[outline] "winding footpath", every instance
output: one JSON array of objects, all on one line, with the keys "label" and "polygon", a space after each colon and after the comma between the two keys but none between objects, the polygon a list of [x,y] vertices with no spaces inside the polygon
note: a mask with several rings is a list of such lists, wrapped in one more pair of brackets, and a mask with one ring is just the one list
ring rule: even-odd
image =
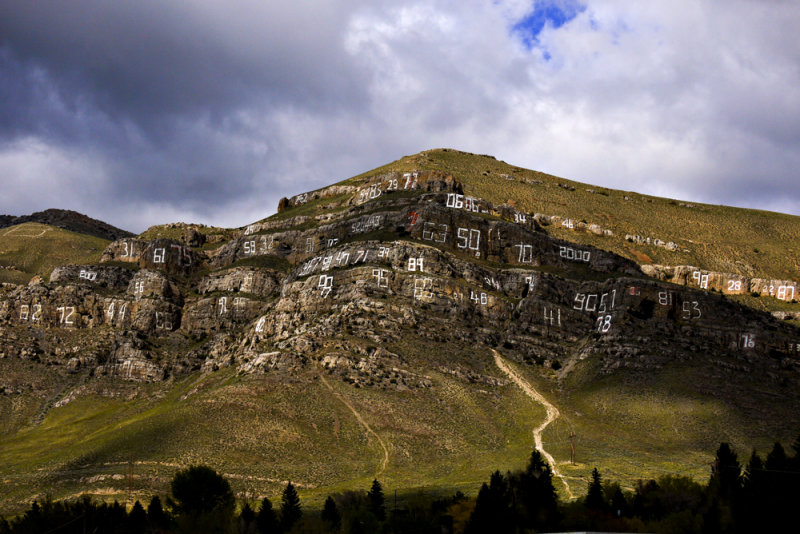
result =
[{"label": "winding footpath", "polygon": [[384,472],[387,466],[389,458],[389,452],[385,443],[382,439],[369,425],[355,408],[331,386],[322,374],[319,375],[323,383],[331,392],[335,396],[350,410],[361,425],[366,429],[367,433],[374,436],[383,450],[383,457],[380,468],[376,471],[375,476],[376,480]]},{"label": "winding footpath", "polygon": [[499,353],[493,349],[494,360],[498,368],[504,373],[531,398],[545,407],[546,411],[546,419],[537,427],[533,431],[535,447],[545,458],[551,466],[553,475],[557,477],[561,480],[565,487],[570,499],[575,498],[565,477],[558,468],[555,459],[544,449],[543,445],[542,434],[546,427],[560,416],[558,409],[548,401],[503,360]]}]

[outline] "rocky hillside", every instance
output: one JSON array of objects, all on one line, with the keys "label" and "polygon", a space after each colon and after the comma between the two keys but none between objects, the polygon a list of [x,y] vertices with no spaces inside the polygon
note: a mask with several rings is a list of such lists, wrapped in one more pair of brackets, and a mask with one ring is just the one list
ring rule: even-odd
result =
[{"label": "rocky hillside", "polygon": [[[565,494],[585,488],[583,479],[594,465],[628,483],[664,468],[704,477],[712,447],[723,439],[747,448],[794,437],[800,428],[800,330],[796,325],[797,268],[722,257],[710,260],[709,247],[691,246],[687,232],[657,221],[634,235],[630,222],[609,217],[614,202],[623,213],[684,211],[706,221],[712,209],[598,189],[580,192],[575,183],[508,166],[489,157],[432,150],[322,189],[281,200],[278,214],[235,231],[178,225],[110,242],[98,262],[57,267],[47,280],[0,287],[0,467],[4,509],[14,509],[48,488],[59,497],[87,490],[110,496],[162,490],[173,467],[203,460],[228,473],[242,491],[269,496],[290,478],[311,496],[359,484],[378,475],[392,488],[433,486],[471,490],[490,470],[518,464],[534,444],[532,432],[546,411],[517,385],[528,382],[560,409],[560,417],[543,432],[544,444],[559,465]],[[568,198],[601,197],[595,212],[590,202],[550,202],[539,211],[531,209],[541,198]],[[757,243],[765,256],[789,245],[770,234]],[[571,433],[578,435],[576,463],[569,463]]]}]

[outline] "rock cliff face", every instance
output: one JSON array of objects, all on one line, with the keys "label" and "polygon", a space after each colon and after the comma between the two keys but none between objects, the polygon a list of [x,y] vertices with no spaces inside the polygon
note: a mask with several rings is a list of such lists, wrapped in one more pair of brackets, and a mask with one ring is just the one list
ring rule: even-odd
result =
[{"label": "rock cliff face", "polygon": [[[609,252],[556,239],[545,233],[539,223],[553,224],[552,218],[522,213],[507,204],[498,206],[465,195],[455,177],[434,172],[380,174],[353,185],[339,185],[285,199],[279,216],[250,225],[216,249],[202,250],[204,240],[194,235],[180,241],[126,238],[110,243],[98,265],[71,265],[55,269],[47,282],[22,287],[6,284],[0,291],[0,336],[4,358],[34,359],[73,374],[82,370],[139,381],[159,381],[175,374],[234,365],[246,374],[316,365],[355,383],[400,388],[426,387],[427,380],[405,364],[403,355],[381,350],[382,343],[409,335],[421,340],[462,342],[502,348],[517,360],[566,368],[569,361],[598,358],[605,373],[627,367],[644,369],[666,365],[672,359],[728,359],[739,369],[761,368],[777,379],[796,382],[800,333],[789,324],[731,302],[717,293],[756,293],[784,300],[794,299],[797,285],[790,281],[750,279],[689,267],[640,266]],[[90,331],[76,350],[65,350],[58,342],[60,332]],[[325,213],[315,216],[293,215],[293,211],[310,202],[327,203]]]}]

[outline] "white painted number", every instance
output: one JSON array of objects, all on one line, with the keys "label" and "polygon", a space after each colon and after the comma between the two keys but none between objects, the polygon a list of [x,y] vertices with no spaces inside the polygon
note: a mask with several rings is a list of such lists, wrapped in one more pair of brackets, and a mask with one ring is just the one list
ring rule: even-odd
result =
[{"label": "white painted number", "polygon": [[447,202],[446,207],[460,209],[464,207],[464,197],[465,196],[453,193],[448,193]]},{"label": "white painted number", "polygon": [[57,310],[60,314],[60,319],[59,324],[72,325],[74,324],[72,318],[75,312],[75,308],[71,306],[67,307],[58,307]]},{"label": "white painted number", "polygon": [[701,289],[708,289],[709,274],[704,274],[700,271],[694,271],[692,275],[693,279]]},{"label": "white painted number", "polygon": [[423,266],[423,257],[415,258],[408,258],[408,266],[407,270],[410,272],[414,272],[418,270],[422,273],[424,271]]},{"label": "white painted number", "polygon": [[484,305],[488,305],[488,295],[484,292],[477,293],[471,289],[470,299],[477,304]]},{"label": "white painted number", "polygon": [[87,281],[92,281],[96,280],[97,274],[96,272],[91,271],[81,270],[79,274],[79,278],[89,280]]},{"label": "white painted number", "polygon": [[702,316],[698,301],[684,301],[682,304],[682,311],[683,313],[682,318],[685,320],[691,320],[698,319]]},{"label": "white painted number", "polygon": [[155,314],[156,325],[156,329],[172,330],[172,325],[171,320],[165,318],[163,313],[157,311]]},{"label": "white painted number", "polygon": [[778,286],[777,298],[781,300],[788,301],[793,300],[795,296],[795,286]]},{"label": "white painted number", "polygon": [[446,206],[450,208],[461,209],[468,211],[477,213],[479,210],[476,198],[454,193],[448,193]]},{"label": "white painted number", "polygon": [[597,318],[596,324],[597,328],[597,333],[600,333],[604,334],[608,333],[611,327],[611,323],[612,315],[602,315]]},{"label": "white painted number", "polygon": [[742,287],[742,282],[739,280],[729,280],[728,283],[728,291],[741,291]]},{"label": "white painted number", "polygon": [[551,307],[548,314],[548,308],[543,308],[544,316],[544,320],[545,324],[549,324],[551,326],[555,325],[561,327],[561,316],[560,309],[555,310],[556,314]]},{"label": "white painted number", "polygon": [[414,289],[414,298],[417,300],[430,300],[432,297],[432,288],[433,284],[431,278],[415,278]]},{"label": "white painted number", "polygon": [[613,310],[615,306],[616,291],[615,289],[610,292],[611,297],[610,306],[607,311],[607,298],[609,295],[609,293],[605,293],[601,295],[599,313],[603,314],[609,310]]},{"label": "white painted number", "polygon": [[589,251],[583,251],[574,249],[570,247],[560,246],[559,251],[559,256],[568,260],[580,262],[590,262],[591,252]]},{"label": "white painted number", "polygon": [[375,278],[377,283],[378,287],[383,288],[388,288],[388,271],[384,269],[373,269],[372,273],[374,278]]},{"label": "white painted number", "polygon": [[576,293],[573,308],[579,311],[596,312],[603,314],[614,310],[615,306],[616,290],[610,292],[601,294],[592,294]]},{"label": "white painted number", "polygon": [[533,258],[532,249],[532,245],[518,244],[513,246],[516,248],[517,246],[520,250],[519,251],[518,261],[521,263],[532,263]]},{"label": "white painted number", "polygon": [[350,256],[349,252],[340,251],[339,253],[338,251],[336,258],[337,266],[347,265]]},{"label": "white painted number", "polygon": [[463,228],[458,228],[457,235],[458,238],[457,247],[461,249],[467,249],[475,251],[479,251],[480,239],[480,230]]},{"label": "white painted number", "polygon": [[355,264],[359,262],[365,263],[367,259],[368,254],[368,250],[364,249],[360,249],[356,251],[356,257],[354,261],[354,265]]},{"label": "white painted number", "polygon": [[318,281],[318,288],[320,288],[322,297],[325,298],[331,293],[333,284],[333,276],[321,275]]},{"label": "white painted number", "polygon": [[432,222],[424,222],[422,236],[423,240],[433,241],[439,243],[445,243],[446,241],[448,230],[449,228],[447,224],[440,224]]},{"label": "white painted number", "polygon": [[525,276],[525,280],[527,284],[528,290],[530,292],[534,291],[536,283],[536,279],[535,275]]}]

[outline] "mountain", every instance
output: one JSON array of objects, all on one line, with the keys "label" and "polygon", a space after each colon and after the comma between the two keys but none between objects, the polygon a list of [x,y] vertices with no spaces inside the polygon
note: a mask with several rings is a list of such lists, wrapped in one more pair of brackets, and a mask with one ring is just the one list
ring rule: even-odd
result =
[{"label": "mountain", "polygon": [[515,167],[490,157],[443,149],[423,152],[318,190],[282,199],[275,215],[236,230],[175,223],[109,243],[96,261],[54,267],[46,282],[0,287],[0,513],[22,509],[36,496],[70,497],[85,492],[126,501],[164,491],[177,467],[204,462],[226,474],[238,493],[274,497],[290,479],[308,502],[318,502],[334,490],[365,487],[376,476],[387,490],[475,491],[491,471],[519,468],[536,444],[554,459],[563,495],[582,494],[592,467],[630,487],[640,478],[668,473],[705,478],[717,443],[730,441],[741,454],[795,438],[800,428],[800,334],[795,241],[800,232],[800,218],[774,213],[688,203],[595,187]]},{"label": "mountain", "polygon": [[31,222],[39,223],[98,238],[111,241],[127,237],[134,237],[132,233],[120,229],[101,221],[71,210],[50,209],[22,216],[0,215],[0,228],[5,228]]}]

